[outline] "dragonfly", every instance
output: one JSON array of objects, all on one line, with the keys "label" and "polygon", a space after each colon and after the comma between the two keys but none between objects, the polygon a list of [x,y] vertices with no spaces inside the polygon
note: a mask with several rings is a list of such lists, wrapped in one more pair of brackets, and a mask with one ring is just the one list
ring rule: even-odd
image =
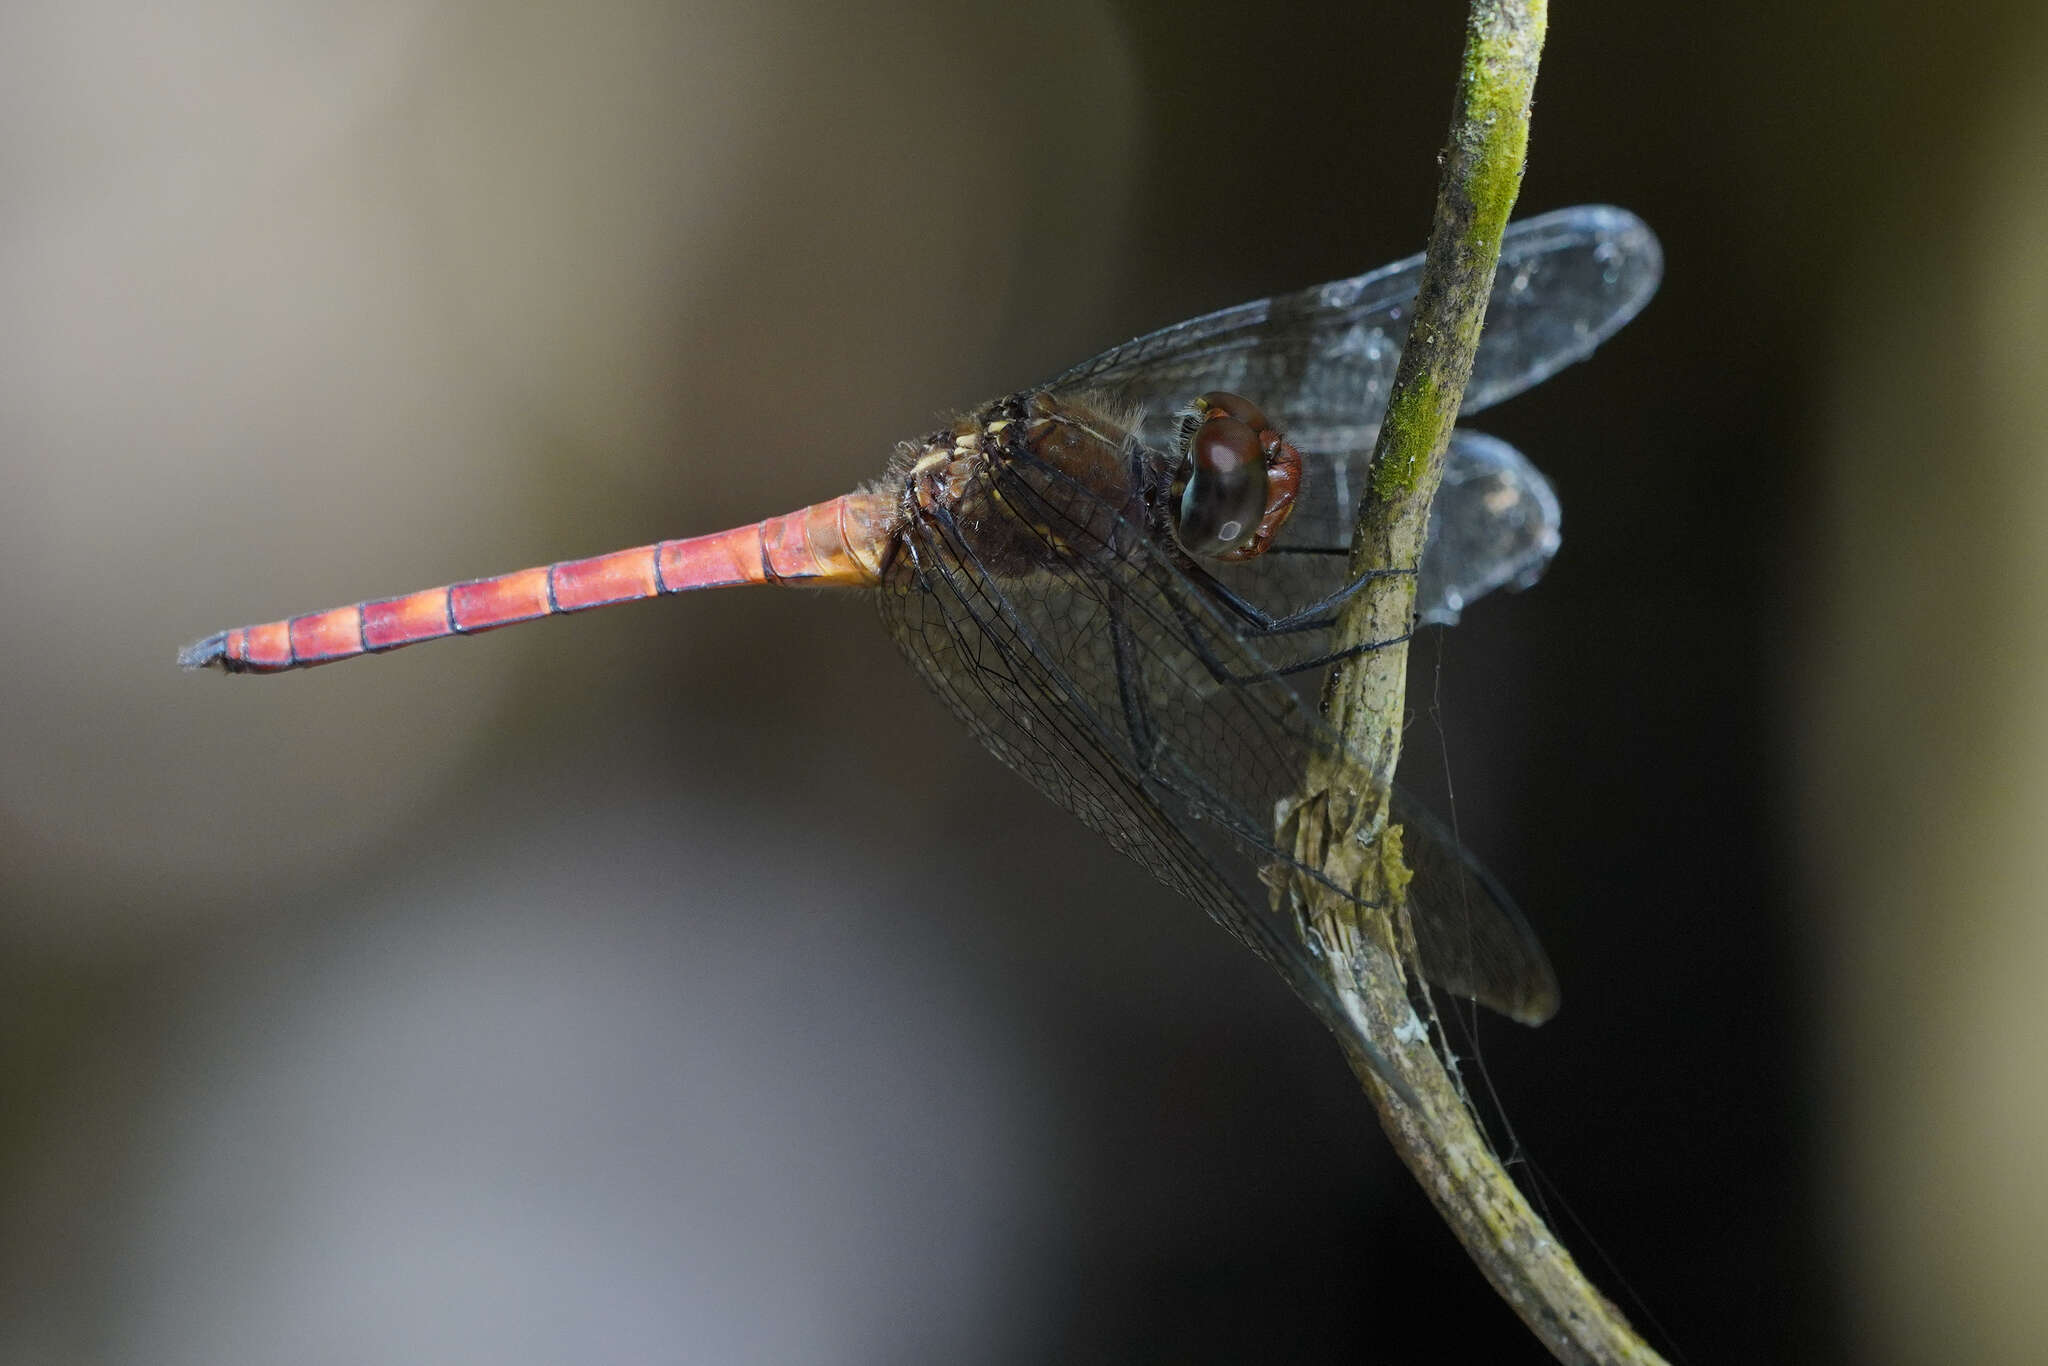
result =
[{"label": "dragonfly", "polygon": [[[1389,1078],[1383,1055],[1334,1002],[1315,928],[1280,889],[1290,875],[1322,882],[1275,835],[1313,760],[1342,755],[1343,742],[1316,705],[1340,605],[1375,577],[1416,576],[1415,625],[1454,623],[1468,603],[1497,588],[1532,585],[1559,547],[1560,506],[1545,476],[1509,443],[1459,426],[1453,433],[1419,564],[1349,570],[1350,539],[1422,269],[1419,255],[1358,276],[1221,310],[1148,333],[899,445],[883,476],[850,493],[757,523],[217,632],[183,649],[180,664],[241,674],[273,674],[624,602],[718,587],[765,584],[865,592],[918,673],[994,756],[1265,958],[1333,1029],[1349,1034]],[[1588,355],[1646,305],[1662,275],[1661,245],[1643,221],[1617,207],[1576,206],[1508,227],[1463,414],[1503,401]],[[1407,900],[1423,982],[1529,1025],[1558,1009],[1559,983],[1536,935],[1500,882],[1424,807],[1396,788],[1392,809],[1414,877]]]}]

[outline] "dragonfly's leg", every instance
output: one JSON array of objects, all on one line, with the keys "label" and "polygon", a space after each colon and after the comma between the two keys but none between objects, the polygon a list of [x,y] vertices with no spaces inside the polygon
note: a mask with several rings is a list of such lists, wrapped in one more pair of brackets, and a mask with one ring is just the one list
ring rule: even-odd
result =
[{"label": "dragonfly's leg", "polygon": [[1335,610],[1367,584],[1384,578],[1414,575],[1414,569],[1375,569],[1365,571],[1325,598],[1281,616],[1275,616],[1251,602],[1206,571],[1190,557],[1176,556],[1177,567],[1208,594],[1245,623],[1242,638],[1325,629],[1335,624]]},{"label": "dragonfly's leg", "polygon": [[1234,686],[1244,686],[1275,681],[1296,674],[1322,668],[1335,663],[1407,641],[1414,635],[1412,629],[1394,636],[1362,642],[1344,649],[1322,653],[1311,658],[1269,669],[1247,672],[1233,670],[1212,655],[1204,645],[1191,638],[1190,642],[1195,652],[1219,683]]},{"label": "dragonfly's leg", "polygon": [[[1329,651],[1276,668],[1252,671],[1234,669],[1214,648],[1203,625],[1175,594],[1162,595],[1179,621],[1183,640],[1215,681],[1224,685],[1241,686],[1273,681],[1295,674],[1312,670],[1409,640],[1413,634],[1413,628],[1394,636],[1367,641],[1339,650]],[[1230,592],[1224,585],[1215,584],[1224,593]],[[1382,576],[1398,571],[1380,571]]]},{"label": "dragonfly's leg", "polygon": [[1176,794],[1194,812],[1228,830],[1269,857],[1283,856],[1262,832],[1248,828],[1233,816],[1229,803],[1218,796],[1165,741],[1149,709],[1141,656],[1120,605],[1108,603],[1108,618],[1120,700],[1140,771],[1146,779]]},{"label": "dragonfly's leg", "polygon": [[1108,619],[1120,702],[1139,767],[1147,771],[1153,770],[1159,746],[1159,734],[1147,708],[1140,660],[1121,610],[1112,602],[1109,606]]},{"label": "dragonfly's leg", "polygon": [[1411,640],[1414,633],[1412,629],[1394,636],[1363,642],[1344,649],[1325,653],[1310,659],[1292,663],[1284,667],[1229,680],[1235,682],[1261,682],[1315,669]]},{"label": "dragonfly's leg", "polygon": [[1279,634],[1329,628],[1336,624],[1336,611],[1367,584],[1386,578],[1416,575],[1415,569],[1368,569],[1324,599],[1278,618],[1253,610],[1266,618],[1263,622],[1255,622],[1256,634]]}]

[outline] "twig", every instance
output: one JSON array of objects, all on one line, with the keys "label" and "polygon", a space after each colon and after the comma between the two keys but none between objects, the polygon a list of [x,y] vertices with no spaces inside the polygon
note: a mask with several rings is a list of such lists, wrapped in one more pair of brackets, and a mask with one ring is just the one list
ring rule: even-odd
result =
[{"label": "twig", "polygon": [[[1659,1362],[1611,1303],[1591,1286],[1503,1169],[1414,1012],[1406,978],[1413,947],[1403,900],[1408,875],[1400,856],[1399,827],[1389,824],[1390,788],[1405,719],[1406,646],[1368,649],[1334,671],[1324,695],[1324,711],[1346,744],[1314,765],[1284,831],[1299,859],[1354,895],[1309,888],[1308,911],[1334,951],[1325,959],[1332,985],[1398,1079],[1391,1086],[1356,1043],[1347,1046],[1348,1060],[1378,1109],[1388,1137],[1486,1277],[1561,1362]],[[1504,230],[1521,181],[1533,85],[1546,24],[1546,0],[1474,0],[1425,267],[1409,335],[1374,454],[1372,488],[1353,537],[1352,570],[1418,564],[1452,426],[1472,367]],[[1403,637],[1413,622],[1415,578],[1381,576],[1350,602],[1339,628],[1338,648]]]}]

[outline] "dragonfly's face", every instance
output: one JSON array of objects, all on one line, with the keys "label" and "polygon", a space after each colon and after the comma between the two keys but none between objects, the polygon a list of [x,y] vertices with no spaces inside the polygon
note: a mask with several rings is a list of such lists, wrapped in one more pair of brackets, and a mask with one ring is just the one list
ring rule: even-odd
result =
[{"label": "dragonfly's face", "polygon": [[1302,467],[1299,454],[1256,406],[1239,395],[1214,390],[1195,399],[1173,488],[1172,519],[1175,532],[1184,547],[1195,555],[1226,561],[1241,561],[1263,553],[1286,521],[1299,488]]}]

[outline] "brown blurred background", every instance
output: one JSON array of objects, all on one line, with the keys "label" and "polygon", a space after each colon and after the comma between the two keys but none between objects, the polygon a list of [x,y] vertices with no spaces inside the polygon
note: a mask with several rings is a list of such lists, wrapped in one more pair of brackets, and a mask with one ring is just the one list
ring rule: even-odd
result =
[{"label": "brown blurred background", "polygon": [[[1250,957],[1003,772],[925,695],[861,603],[800,594],[718,595],[641,606],[269,681],[180,676],[174,648],[213,628],[748,520],[847,489],[935,418],[1165,321],[1405,256],[1423,239],[1462,20],[1454,5],[921,4],[861,15],[827,5],[15,1],[0,24],[0,1362],[1536,1360],[1393,1159],[1327,1039]],[[1665,290],[1604,352],[1482,420],[1549,470],[1566,507],[1564,550],[1544,583],[1420,644],[1408,766],[1522,899],[1558,961],[1567,1007],[1544,1031],[1485,1030],[1486,1069],[1567,1239],[1660,1344],[1693,1361],[2027,1361],[2048,1337],[2040,1270],[2048,785],[2048,94],[2039,6],[1558,3],[1543,71],[1524,211],[1606,200],[1641,212],[1666,242]]]}]

